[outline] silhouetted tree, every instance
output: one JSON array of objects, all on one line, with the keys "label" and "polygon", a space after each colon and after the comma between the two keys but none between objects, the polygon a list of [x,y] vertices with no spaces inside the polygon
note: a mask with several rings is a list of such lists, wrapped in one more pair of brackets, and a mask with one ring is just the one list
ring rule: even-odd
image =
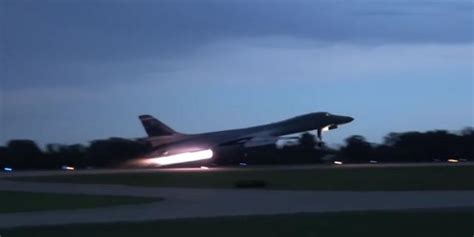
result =
[{"label": "silhouetted tree", "polygon": [[[366,162],[373,159],[384,162],[410,162],[431,161],[435,159],[444,160],[451,158],[474,159],[474,130],[471,126],[457,133],[452,133],[442,130],[422,132],[389,133],[384,139],[383,144],[373,145],[366,141],[364,137],[358,135],[347,138],[344,145],[337,150],[324,147],[316,147],[317,142],[314,135],[310,133],[302,134],[299,145],[286,147],[278,149],[272,144],[260,147],[246,148],[241,146],[226,147],[229,153],[224,153],[222,148],[216,156],[218,164],[234,165],[243,162],[251,164],[287,164],[320,163],[322,157],[327,156],[341,158],[348,162]],[[32,140],[12,140],[4,147],[0,147],[0,166],[11,166],[15,168],[52,168],[56,169],[63,165],[71,165],[79,168],[89,166],[99,167],[120,165],[124,161],[138,157],[151,151],[151,147],[142,141],[138,141],[121,138],[112,138],[92,141],[89,146],[78,144],[72,145],[48,144],[43,153]]]},{"label": "silhouetted tree", "polygon": [[461,157],[465,159],[474,159],[474,128],[472,127],[466,127],[468,128],[464,128],[461,132],[461,137],[459,142],[461,147]]},{"label": "silhouetted tree", "polygon": [[394,155],[394,151],[393,147],[383,144],[381,145],[377,145],[373,146],[372,155],[372,159],[377,161],[384,162],[396,162],[397,160],[397,156]]},{"label": "silhouetted tree", "polygon": [[71,145],[53,144],[47,144],[46,147],[45,155],[48,157],[49,165],[59,167],[65,165],[81,167],[88,166],[88,160],[86,160],[87,153],[87,149],[84,145],[78,144]]},{"label": "silhouetted tree", "polygon": [[92,141],[88,149],[88,156],[93,164],[99,166],[119,165],[122,162],[131,159],[135,158],[148,150],[148,146],[144,143],[122,138],[111,138],[106,140],[98,140]]},{"label": "silhouetted tree", "polygon": [[350,137],[345,140],[346,144],[345,146],[341,147],[341,155],[347,160],[349,160],[355,162],[366,162],[371,159],[373,149],[370,143],[368,143],[364,137],[359,135],[355,135]]},{"label": "silhouetted tree", "polygon": [[10,162],[10,160],[8,158],[7,148],[3,146],[0,146],[0,167],[7,166]]},{"label": "silhouetted tree", "polygon": [[394,157],[398,161],[410,162],[431,161],[437,159],[443,160],[453,157],[460,157],[466,149],[468,147],[472,147],[472,145],[466,144],[469,142],[463,142],[464,136],[453,134],[443,130],[437,130],[435,131],[430,131],[423,133],[417,132],[395,133],[389,134],[385,139],[384,145],[391,148],[391,152],[390,157]]},{"label": "silhouetted tree", "polygon": [[13,140],[7,143],[7,155],[11,161],[13,166],[22,168],[23,167],[29,167],[29,166],[37,168],[42,163],[43,153],[39,148],[34,141],[30,140]]}]

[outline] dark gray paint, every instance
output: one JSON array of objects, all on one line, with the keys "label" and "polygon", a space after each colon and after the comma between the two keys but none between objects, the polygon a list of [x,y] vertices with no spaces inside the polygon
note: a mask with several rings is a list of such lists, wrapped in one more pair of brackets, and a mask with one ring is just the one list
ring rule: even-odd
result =
[{"label": "dark gray paint", "polygon": [[[240,145],[245,145],[250,143],[255,140],[268,140],[268,144],[273,143],[280,136],[314,130],[321,130],[325,127],[330,126],[336,126],[351,122],[354,118],[346,116],[335,115],[325,112],[316,112],[299,116],[279,122],[246,128],[206,133],[198,134],[189,134],[175,133],[171,135],[149,137],[147,140],[153,145],[154,151],[148,157],[155,157],[190,151],[209,149],[216,151],[225,146]],[[157,121],[157,124],[161,124],[165,126],[164,129],[168,131],[168,127],[161,122]],[[146,114],[139,117],[146,117],[149,119]]]}]

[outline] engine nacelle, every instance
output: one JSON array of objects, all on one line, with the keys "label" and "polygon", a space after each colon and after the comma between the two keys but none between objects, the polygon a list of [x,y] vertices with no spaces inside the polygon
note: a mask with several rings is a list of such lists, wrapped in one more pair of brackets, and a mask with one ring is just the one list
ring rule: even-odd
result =
[{"label": "engine nacelle", "polygon": [[244,143],[244,147],[248,148],[255,147],[270,145],[274,145],[277,142],[278,138],[276,137],[255,137],[249,140]]},{"label": "engine nacelle", "polygon": [[300,137],[293,137],[289,138],[279,138],[276,142],[275,144],[277,149],[283,149],[284,147],[288,147],[300,145]]}]

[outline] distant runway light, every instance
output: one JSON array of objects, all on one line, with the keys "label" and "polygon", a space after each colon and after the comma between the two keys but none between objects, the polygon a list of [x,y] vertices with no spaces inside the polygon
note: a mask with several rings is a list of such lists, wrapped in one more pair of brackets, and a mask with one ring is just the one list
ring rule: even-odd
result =
[{"label": "distant runway light", "polygon": [[63,171],[64,170],[73,171],[76,169],[74,167],[68,166],[62,166]]},{"label": "distant runway light", "polygon": [[448,159],[448,162],[451,163],[457,163],[460,162],[456,159]]},{"label": "distant runway light", "polygon": [[9,167],[5,167],[3,170],[7,172],[12,172],[13,170],[13,169]]},{"label": "distant runway light", "polygon": [[344,163],[341,161],[334,161],[334,164],[338,165],[342,165]]},{"label": "distant runway light", "polygon": [[147,160],[147,163],[158,164],[156,165],[161,165],[161,166],[174,164],[183,163],[194,161],[203,160],[209,159],[213,157],[213,151],[209,149],[205,150],[204,150],[193,152],[189,152],[181,153],[173,155],[154,158]]}]

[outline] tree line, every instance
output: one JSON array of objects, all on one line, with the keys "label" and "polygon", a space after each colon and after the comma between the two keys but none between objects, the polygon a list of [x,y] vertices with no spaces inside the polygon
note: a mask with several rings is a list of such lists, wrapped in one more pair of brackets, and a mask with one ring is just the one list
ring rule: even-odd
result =
[{"label": "tree line", "polygon": [[[253,164],[289,164],[320,163],[338,160],[349,163],[364,163],[372,161],[383,162],[422,162],[445,161],[449,159],[459,159],[474,160],[474,128],[468,127],[457,133],[440,130],[421,132],[390,133],[386,136],[381,144],[370,143],[363,136],[357,135],[348,137],[342,146],[334,148],[319,145],[314,135],[310,133],[306,133],[301,136],[297,145],[289,146],[278,149],[273,145],[247,149],[234,149],[230,152],[218,154],[214,162],[221,165],[235,165],[240,163]],[[94,140],[87,145],[79,144],[70,145],[56,144],[49,144],[42,150],[33,140],[11,140],[4,146],[0,146],[0,167],[12,167],[16,169],[55,169],[65,166],[72,166],[78,168],[93,168],[118,166],[126,162],[143,156],[152,150],[151,146],[142,140],[134,140],[122,138],[108,138],[110,139]]]},{"label": "tree line", "polygon": [[0,146],[0,167],[12,167],[16,169],[53,169],[65,166],[70,166],[78,168],[97,167],[113,167],[119,165],[123,162],[137,157],[143,155],[150,150],[150,146],[145,143],[133,140],[122,138],[108,138],[110,139],[94,140],[89,145],[77,144],[70,145],[56,144],[50,144],[46,145],[45,149],[40,149],[38,145],[32,140],[12,140],[7,142],[6,146]]}]

